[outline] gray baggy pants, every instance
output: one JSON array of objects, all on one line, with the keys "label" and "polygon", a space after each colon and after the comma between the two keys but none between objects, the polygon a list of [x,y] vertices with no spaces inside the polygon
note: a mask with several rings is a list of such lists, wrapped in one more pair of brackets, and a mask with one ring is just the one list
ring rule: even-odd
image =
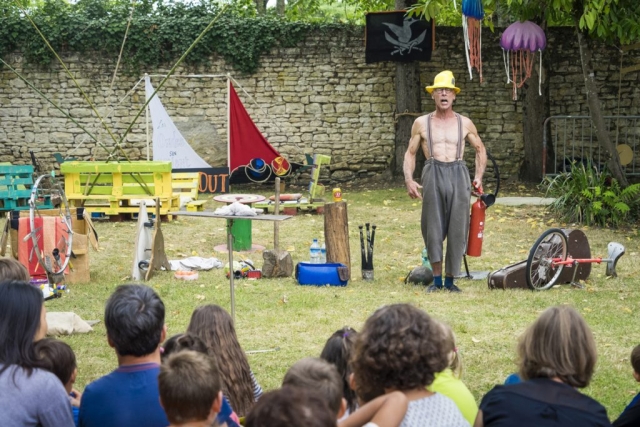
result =
[{"label": "gray baggy pants", "polygon": [[470,204],[471,186],[469,172],[464,161],[442,162],[431,158],[426,161],[422,174],[423,197],[421,223],[421,228],[430,263],[443,262],[443,242],[447,238],[447,251],[444,271],[446,275],[459,276],[462,259],[466,249],[470,215]]}]

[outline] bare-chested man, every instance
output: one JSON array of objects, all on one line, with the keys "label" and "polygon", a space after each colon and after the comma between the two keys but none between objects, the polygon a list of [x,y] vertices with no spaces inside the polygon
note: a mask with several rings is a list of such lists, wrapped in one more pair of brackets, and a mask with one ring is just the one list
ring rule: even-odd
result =
[{"label": "bare-chested man", "polygon": [[[459,274],[462,259],[466,249],[469,224],[471,188],[469,173],[463,159],[464,144],[465,138],[476,151],[475,161],[476,165],[473,186],[482,192],[482,179],[487,160],[485,148],[471,120],[454,112],[453,104],[460,89],[455,86],[455,80],[451,71],[444,71],[435,76],[433,86],[427,86],[426,90],[434,99],[436,108],[435,112],[419,117],[414,122],[408,148],[405,154],[403,167],[406,186],[410,197],[423,199],[421,222],[422,234],[432,267],[434,278],[434,283],[427,288],[427,292],[443,289],[453,292],[461,292],[454,284],[453,277]],[[426,160],[421,179],[422,186],[413,179],[418,148],[422,148]],[[447,247],[444,284],[442,276],[443,242],[447,238]]]}]

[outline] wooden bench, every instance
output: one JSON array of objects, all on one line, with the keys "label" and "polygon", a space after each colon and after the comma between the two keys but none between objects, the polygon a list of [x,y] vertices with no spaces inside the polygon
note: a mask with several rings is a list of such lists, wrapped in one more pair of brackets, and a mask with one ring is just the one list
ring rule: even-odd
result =
[{"label": "wooden bench", "polygon": [[171,171],[171,162],[157,161],[101,162],[67,161],[60,165],[60,169],[65,178],[65,190],[66,196],[71,206],[83,206],[90,212],[101,212],[107,215],[116,215],[137,213],[140,209],[133,201],[140,200],[151,202],[160,199],[160,214],[164,215],[173,210],[179,208],[179,197],[173,194]]},{"label": "wooden bench", "polygon": [[205,200],[198,200],[199,191],[200,173],[198,172],[177,172],[172,174],[172,180],[173,194],[181,199],[180,202],[180,206],[183,206],[182,199],[186,199],[186,203],[184,203],[187,211],[203,211],[204,209]]}]

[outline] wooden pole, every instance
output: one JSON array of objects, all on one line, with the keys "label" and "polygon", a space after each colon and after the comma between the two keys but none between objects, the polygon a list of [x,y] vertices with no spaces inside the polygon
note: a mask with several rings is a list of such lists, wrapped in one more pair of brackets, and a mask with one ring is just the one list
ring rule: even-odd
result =
[{"label": "wooden pole", "polygon": [[[275,198],[274,215],[279,215],[280,191],[280,178],[276,176],[275,181]],[[277,252],[279,249],[279,223],[276,221],[274,221],[274,248]]]},{"label": "wooden pole", "polygon": [[327,253],[327,263],[341,263],[346,265],[349,270],[349,280],[351,277],[349,236],[348,223],[347,206],[346,202],[325,203],[324,212],[325,221],[324,226],[325,242]]}]

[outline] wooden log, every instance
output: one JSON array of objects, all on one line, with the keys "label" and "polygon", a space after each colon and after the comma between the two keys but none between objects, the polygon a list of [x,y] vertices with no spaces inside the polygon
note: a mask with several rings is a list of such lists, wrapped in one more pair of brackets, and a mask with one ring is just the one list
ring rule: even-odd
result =
[{"label": "wooden log", "polygon": [[349,280],[351,277],[349,236],[348,223],[347,206],[346,202],[336,202],[334,203],[326,203],[324,207],[324,230],[327,259],[327,263],[342,263],[348,267],[349,275]]}]

